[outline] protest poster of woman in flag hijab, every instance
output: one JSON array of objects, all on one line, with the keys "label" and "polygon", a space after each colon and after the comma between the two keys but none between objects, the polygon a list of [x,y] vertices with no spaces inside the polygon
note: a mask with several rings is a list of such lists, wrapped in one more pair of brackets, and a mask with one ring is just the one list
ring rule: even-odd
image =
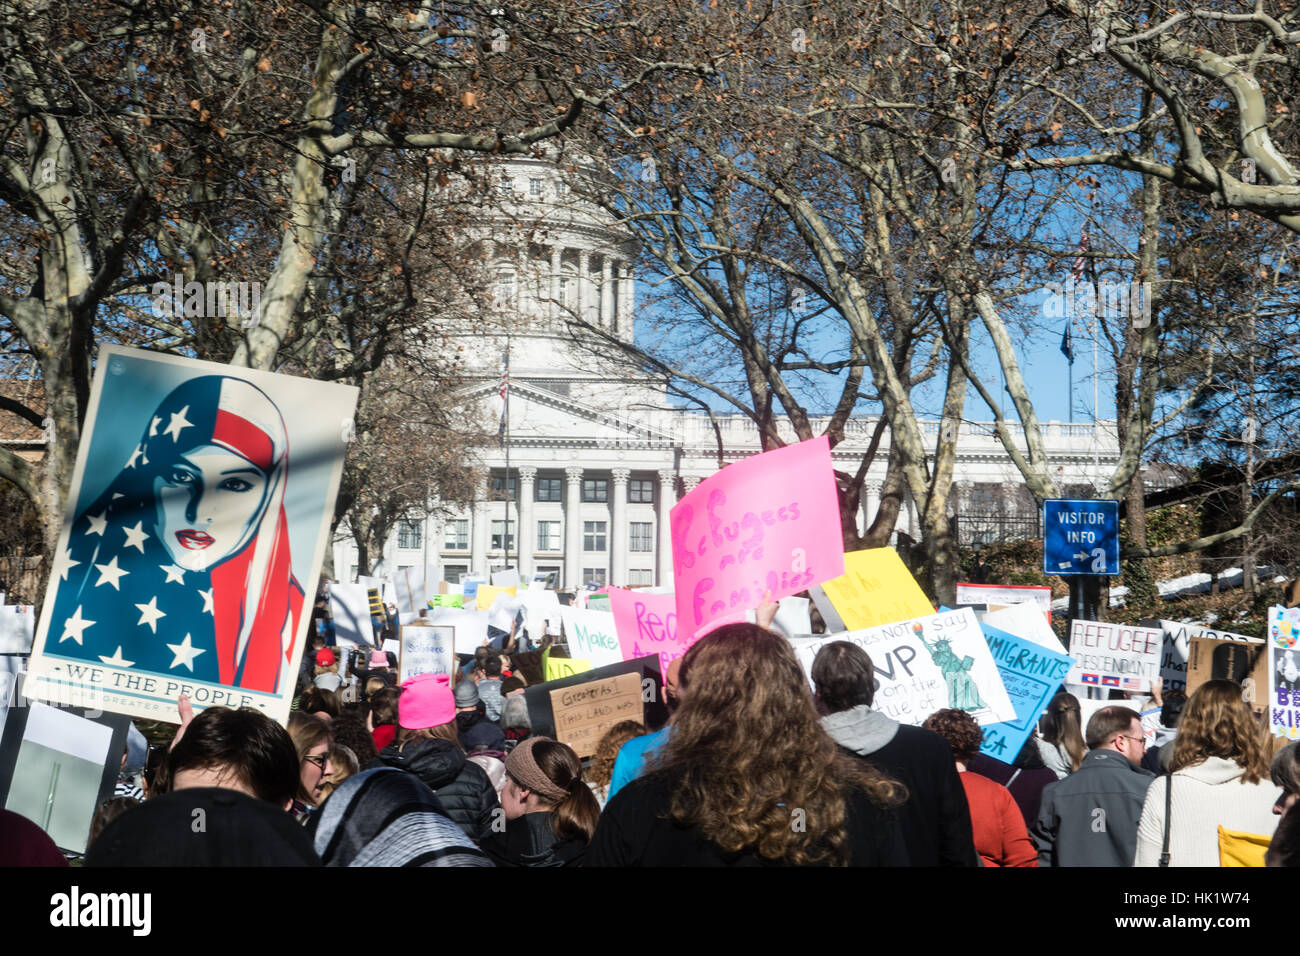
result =
[{"label": "protest poster of woman in flag hijab", "polygon": [[357,392],[349,387],[107,346],[102,352],[65,521],[29,672],[35,696],[65,697],[61,689],[93,690],[102,709],[139,716],[173,716],[177,695],[187,692],[196,706],[253,706],[285,718],[307,625],[304,596],[318,578]]}]

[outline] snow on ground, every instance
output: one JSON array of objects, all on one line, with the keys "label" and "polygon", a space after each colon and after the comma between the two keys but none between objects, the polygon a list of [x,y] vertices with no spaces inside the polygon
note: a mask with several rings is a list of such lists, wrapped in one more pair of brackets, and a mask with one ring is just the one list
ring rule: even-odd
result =
[{"label": "snow on ground", "polygon": [[[1168,599],[1211,592],[1211,576],[1207,573],[1196,573],[1156,583],[1161,599]],[[1243,572],[1242,568],[1228,568],[1219,574],[1219,590],[1236,588],[1242,586]],[[1272,583],[1284,583],[1289,579],[1275,573],[1279,570],[1269,566],[1258,566],[1256,572],[1259,581],[1267,581],[1272,574]],[[1109,607],[1124,607],[1128,587],[1118,586],[1109,590]],[[1068,610],[1068,597],[1053,600],[1052,611]]]}]

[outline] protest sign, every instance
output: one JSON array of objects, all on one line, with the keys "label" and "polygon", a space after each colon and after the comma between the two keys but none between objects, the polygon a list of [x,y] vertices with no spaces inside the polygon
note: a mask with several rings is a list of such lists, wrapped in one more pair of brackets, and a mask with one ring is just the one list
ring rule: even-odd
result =
[{"label": "protest sign", "polygon": [[541,654],[544,681],[552,681],[591,671],[593,668],[590,660],[556,656],[551,654],[549,648]]},{"label": "protest sign", "polygon": [[856,630],[881,624],[933,614],[935,610],[893,548],[874,548],[844,554],[844,574],[823,583],[811,592],[828,630]]},{"label": "protest sign", "polygon": [[610,589],[610,603],[623,658],[630,661],[648,654],[658,654],[661,672],[666,674],[669,663],[684,654],[695,641],[695,637],[680,630],[675,594],[651,594],[638,590]]},{"label": "protest sign", "polygon": [[459,654],[473,654],[477,648],[486,642],[489,617],[490,612],[456,608],[436,608],[430,610],[425,619],[431,624],[451,626],[455,628],[455,638],[454,651]]},{"label": "protest sign", "polygon": [[1033,603],[1022,603],[983,612],[975,612],[981,621],[1015,636],[1028,640],[1054,652],[1063,653],[1065,649],[1039,608]]},{"label": "protest sign", "polygon": [[[1265,712],[1270,678],[1269,642],[1264,639],[1204,628],[1198,625],[1193,625],[1188,628],[1189,642],[1186,691],[1189,696],[1207,680],[1224,679],[1240,683],[1243,688],[1242,698],[1257,714]],[[1215,636],[1200,636],[1206,632]]]},{"label": "protest sign", "polygon": [[329,605],[337,643],[342,646],[371,645],[374,641],[374,632],[368,592],[364,585],[332,581],[329,586]]},{"label": "protest sign", "polygon": [[1295,740],[1300,738],[1300,608],[1275,606],[1269,609],[1268,635],[1270,680],[1269,685],[1269,701],[1270,727],[1273,735]]},{"label": "protest sign", "polygon": [[0,655],[0,736],[2,736],[6,717],[9,708],[13,703],[16,695],[17,685],[23,672],[21,658],[14,655]]},{"label": "protest sign", "polygon": [[507,568],[500,571],[493,572],[491,576],[491,584],[497,587],[510,589],[511,588],[517,588],[520,583],[520,576],[518,570],[514,568]]},{"label": "protest sign", "polygon": [[400,615],[413,615],[426,606],[426,581],[423,567],[398,568],[393,578],[395,601]]},{"label": "protest sign", "polygon": [[443,625],[413,624],[402,628],[399,656],[398,683],[423,673],[445,674],[453,675],[455,667],[455,627]]},{"label": "protest sign", "polygon": [[[1015,719],[985,726],[981,752],[1010,765],[1033,732],[1039,717],[1044,712],[1056,690],[1068,673],[1072,659],[1063,653],[1049,649],[983,623],[982,630],[1005,689],[1015,709]],[[1042,620],[1037,610],[1031,608],[1032,612]]]},{"label": "protest sign", "polygon": [[580,758],[592,756],[604,734],[617,723],[626,720],[641,720],[643,711],[642,688],[640,674],[627,673],[616,676],[551,690],[550,695],[557,740],[573,748]]},{"label": "protest sign", "polygon": [[768,591],[774,601],[844,573],[842,539],[830,530],[840,528],[838,499],[827,437],[822,437],[766,452],[725,467],[691,491],[670,510],[670,522],[677,614],[684,635],[699,634],[712,623],[757,606]]},{"label": "protest sign", "polygon": [[0,805],[38,824],[64,852],[84,853],[93,816],[100,804],[111,797],[126,744],[129,718],[124,715],[54,707],[25,696],[30,683],[23,682],[5,720],[3,737],[0,741]]},{"label": "protest sign", "polygon": [[984,605],[990,609],[1025,603],[1031,603],[1044,613],[1050,626],[1052,591],[1048,586],[1025,585],[979,584],[959,581],[956,586],[956,602],[959,606],[966,605]]},{"label": "protest sign", "polygon": [[556,592],[544,589],[530,589],[519,593],[518,597],[523,606],[525,626],[531,639],[538,642],[546,632],[546,621],[550,620],[558,627],[560,616],[560,603]]},{"label": "protest sign", "polygon": [[[663,680],[656,655],[633,660],[619,662],[555,681],[532,683],[525,690],[525,698],[528,708],[533,736],[556,737],[551,691],[626,674],[635,674],[640,681],[643,710],[642,723],[649,728],[658,728],[666,722],[668,715],[664,702],[662,688]],[[518,660],[525,655],[517,655]]]},{"label": "protest sign", "polygon": [[462,608],[464,605],[464,598],[462,594],[443,593],[430,596],[426,604],[431,608],[441,607],[456,608]]},{"label": "protest sign", "polygon": [[476,608],[480,610],[487,610],[491,608],[496,600],[497,596],[503,594],[510,597],[515,597],[517,588],[513,587],[503,588],[488,584],[480,584],[476,590],[475,601]]},{"label": "protest sign", "polygon": [[1076,659],[1067,678],[1067,683],[1128,691],[1149,691],[1152,681],[1159,673],[1164,636],[1162,631],[1157,629],[1076,619],[1071,624],[1069,654]]},{"label": "protest sign", "polygon": [[611,603],[608,593],[588,595],[585,602],[586,609],[608,613],[611,611]]},{"label": "protest sign", "polygon": [[11,606],[0,606],[0,654],[27,654],[31,652],[35,630],[35,607],[26,605],[15,605]]},{"label": "protest sign", "polygon": [[871,658],[878,685],[873,706],[887,716],[902,723],[920,725],[928,715],[945,708],[966,710],[983,726],[1016,719],[1016,710],[1008,695],[977,619],[971,609],[957,609],[906,621],[901,621],[860,630],[792,641],[796,654],[811,684],[811,667],[818,651],[827,644],[841,639],[861,646]]},{"label": "protest sign", "polygon": [[575,658],[588,660],[597,668],[624,660],[618,636],[614,615],[608,612],[594,611],[562,606],[557,614],[561,618],[570,654]]},{"label": "protest sign", "polygon": [[285,722],[312,616],[303,590],[318,581],[357,397],[354,387],[102,345],[30,665],[28,695],[39,699],[64,698],[69,685],[94,693],[103,709],[139,717],[171,719],[178,694],[187,693],[197,711],[215,705],[256,707]]},{"label": "protest sign", "polygon": [[1161,619],[1157,621],[1143,621],[1143,625],[1160,626],[1163,636],[1160,673],[1163,691],[1174,689],[1185,689],[1187,682],[1187,662],[1189,653],[1190,631],[1193,625]]},{"label": "protest sign", "polygon": [[466,605],[472,605],[475,601],[477,596],[478,588],[487,583],[486,578],[480,575],[462,576],[460,584],[461,592],[464,597]]}]

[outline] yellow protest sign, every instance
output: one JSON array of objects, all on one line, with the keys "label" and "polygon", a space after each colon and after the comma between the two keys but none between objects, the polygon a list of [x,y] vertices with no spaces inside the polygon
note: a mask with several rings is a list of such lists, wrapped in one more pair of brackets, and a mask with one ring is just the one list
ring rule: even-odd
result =
[{"label": "yellow protest sign", "polygon": [[845,574],[823,583],[821,587],[848,631],[933,615],[936,611],[893,548],[864,549],[845,554]]},{"label": "yellow protest sign", "polygon": [[593,670],[590,660],[552,657],[548,655],[544,662],[544,681],[550,681],[560,679]]},{"label": "yellow protest sign", "polygon": [[503,594],[512,597],[516,597],[517,585],[505,588],[484,584],[480,584],[477,591],[476,606],[478,610],[489,610],[498,594]]}]

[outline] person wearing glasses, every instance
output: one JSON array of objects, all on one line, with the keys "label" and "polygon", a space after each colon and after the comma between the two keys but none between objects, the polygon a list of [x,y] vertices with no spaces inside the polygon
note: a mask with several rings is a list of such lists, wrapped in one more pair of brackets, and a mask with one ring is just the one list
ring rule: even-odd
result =
[{"label": "person wearing glasses", "polygon": [[299,762],[299,788],[291,811],[298,820],[304,821],[324,799],[330,776],[334,770],[330,756],[332,740],[328,725],[320,718],[295,710],[290,716],[288,731],[296,750]]},{"label": "person wearing glasses", "polygon": [[1087,724],[1085,739],[1089,749],[1075,773],[1044,788],[1039,815],[1030,833],[1038,849],[1040,866],[1063,867],[1097,866],[1126,867],[1132,865],[1137,843],[1138,828],[1147,792],[1155,776],[1140,766],[1146,746],[1140,715],[1129,707],[1107,706],[1096,711]]}]

